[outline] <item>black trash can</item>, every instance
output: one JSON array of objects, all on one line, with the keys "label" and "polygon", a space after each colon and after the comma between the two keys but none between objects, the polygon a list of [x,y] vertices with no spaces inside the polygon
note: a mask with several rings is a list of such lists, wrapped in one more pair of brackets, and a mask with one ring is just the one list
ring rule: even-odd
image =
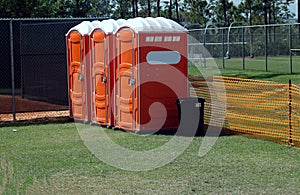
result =
[{"label": "black trash can", "polygon": [[187,98],[181,98],[177,99],[178,119],[179,117],[180,126],[181,130],[184,134],[192,136],[195,135],[205,135],[204,124],[204,105],[205,99],[203,98],[194,97],[191,97]]}]

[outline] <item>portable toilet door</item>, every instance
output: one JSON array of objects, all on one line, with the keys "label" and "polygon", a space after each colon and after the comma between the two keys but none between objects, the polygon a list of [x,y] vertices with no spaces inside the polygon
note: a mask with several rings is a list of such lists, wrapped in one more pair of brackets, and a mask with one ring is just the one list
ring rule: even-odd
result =
[{"label": "portable toilet door", "polygon": [[108,90],[107,79],[108,75],[107,68],[107,47],[108,47],[106,38],[106,34],[100,29],[96,28],[91,35],[91,61],[92,59],[91,68],[91,75],[92,83],[91,81],[92,89],[92,123],[98,123],[106,126],[109,122],[108,115]]},{"label": "portable toilet door", "polygon": [[188,82],[187,55],[187,32],[167,32],[143,32],[139,33],[139,57],[140,61],[138,71],[139,69],[139,94],[138,98],[139,102],[139,107],[138,111],[139,115],[139,130],[142,131],[146,130],[173,129],[177,129],[179,125],[177,105],[176,100],[180,98],[185,98],[189,96]]},{"label": "portable toilet door", "polygon": [[139,72],[139,111],[138,109],[139,115],[140,131],[148,130],[169,129],[176,129],[179,125],[177,105],[176,101],[180,98],[185,98],[189,96],[188,68],[187,49],[187,30],[177,23],[169,19],[160,17],[156,18],[145,18],[152,29],[139,32],[139,64],[138,68]]},{"label": "portable toilet door", "polygon": [[118,22],[112,19],[101,21],[93,21],[95,28],[91,32],[90,36],[91,40],[91,73],[92,101],[92,122],[98,124],[109,126],[114,126],[112,113],[112,109],[114,104],[114,98],[111,94],[114,86],[114,47],[114,31],[119,27]]},{"label": "portable toilet door", "polygon": [[114,111],[115,123],[115,127],[127,130],[135,130],[137,127],[137,96],[138,92],[136,89],[137,65],[136,67],[137,59],[136,57],[137,53],[137,40],[134,32],[131,28],[125,27],[121,27],[116,34],[116,57],[115,82],[115,86],[114,90],[115,96],[115,107]]},{"label": "portable toilet door", "polygon": [[67,46],[68,75],[69,104],[70,114],[70,118],[80,121],[86,122],[91,121],[90,110],[90,102],[87,96],[90,92],[90,88],[88,83],[89,79],[90,66],[89,47],[89,32],[93,27],[91,23],[87,21],[85,21],[70,29],[66,36]]},{"label": "portable toilet door", "polygon": [[140,131],[167,129],[173,129],[178,128],[179,123],[176,99],[188,97],[187,54],[187,31],[178,24],[162,18],[146,19],[136,18],[127,22],[126,26],[120,28],[117,32],[117,59],[116,79],[117,85],[116,92],[116,121],[117,127],[127,130]]}]

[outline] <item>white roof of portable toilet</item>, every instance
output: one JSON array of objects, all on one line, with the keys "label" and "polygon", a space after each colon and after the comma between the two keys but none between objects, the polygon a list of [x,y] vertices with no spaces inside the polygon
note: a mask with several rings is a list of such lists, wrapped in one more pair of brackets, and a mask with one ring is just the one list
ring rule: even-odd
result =
[{"label": "white roof of portable toilet", "polygon": [[128,27],[132,29],[137,33],[142,31],[147,32],[162,32],[167,31],[165,32],[180,31],[187,31],[185,28],[176,22],[172,20],[161,17],[154,18],[150,17],[144,18],[138,17],[136,18],[129,19],[127,20],[123,19],[119,19],[117,20],[111,19],[100,21],[94,21],[92,22],[88,21],[84,21],[70,29],[67,34],[68,34],[72,31],[76,30],[77,31],[82,35],[89,35],[95,28],[99,28],[105,32],[107,34],[111,34],[116,32],[120,29],[126,27]]},{"label": "white roof of portable toilet", "polygon": [[[176,22],[172,20],[161,17],[156,17],[158,18],[155,18],[157,22],[159,22],[162,26],[163,27],[167,28],[168,30],[183,31],[187,31],[187,29],[186,29],[182,26]],[[167,24],[166,25],[166,26],[163,25]]]},{"label": "white roof of portable toilet", "polygon": [[127,22],[120,26],[118,30],[125,27],[128,27],[134,30],[136,33],[144,31],[149,32],[161,32],[168,31],[166,32],[177,31],[187,31],[186,29],[176,22],[162,17],[152,18],[150,17],[146,18],[136,17],[138,18],[128,19]]},{"label": "white roof of portable toilet", "polygon": [[145,19],[151,27],[152,28],[156,29],[157,28],[162,28],[161,24],[157,21],[158,20],[152,17],[148,17],[146,18]]},{"label": "white roof of portable toilet", "polygon": [[101,23],[101,21],[97,20],[93,20],[95,21],[92,21],[93,26],[96,27],[100,25]]},{"label": "white roof of portable toilet", "polygon": [[[146,31],[151,29],[149,24],[143,19],[145,18],[141,18],[140,17],[136,18],[128,19],[125,25],[126,26],[131,28],[135,31],[137,32],[140,31]],[[124,26],[123,24],[122,26]]]},{"label": "white roof of portable toilet", "polygon": [[90,31],[94,28],[94,25],[89,21],[84,21],[79,24],[73,27],[68,31],[67,35],[72,31],[78,31],[82,36],[87,35],[91,32]]},{"label": "white roof of portable toilet", "polygon": [[94,29],[93,30],[97,28],[99,28],[105,32],[107,34],[111,34],[115,32],[116,30],[117,28],[118,30],[119,25],[116,20],[110,19],[106,20],[104,20],[100,22],[101,21],[94,21],[92,22],[94,26]]},{"label": "white roof of portable toilet", "polygon": [[122,19],[118,19],[117,22],[119,26],[124,25],[127,21],[128,20]]}]

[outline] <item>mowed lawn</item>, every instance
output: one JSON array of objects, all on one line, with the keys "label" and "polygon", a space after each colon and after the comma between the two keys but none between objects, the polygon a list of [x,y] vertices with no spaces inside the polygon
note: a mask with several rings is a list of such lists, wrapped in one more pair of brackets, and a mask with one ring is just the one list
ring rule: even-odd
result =
[{"label": "mowed lawn", "polygon": [[[290,57],[288,56],[268,56],[267,60],[265,56],[259,56],[252,58],[246,57],[244,62],[244,68],[247,70],[255,70],[275,72],[286,73],[290,73],[291,64],[290,63]],[[241,58],[234,58],[230,59],[225,59],[224,64],[225,68],[230,69],[243,69],[243,59]],[[300,66],[299,59],[300,61],[300,56],[293,56],[292,59],[292,69],[293,73],[300,73]],[[216,62],[220,68],[223,68],[223,60],[221,59],[217,59]]]},{"label": "mowed lawn", "polygon": [[[80,137],[74,123],[58,123],[23,126],[12,126],[0,128],[0,156],[1,160],[0,179],[0,194],[14,194],[18,193],[25,194],[172,194],[296,194],[300,194],[300,149],[291,148],[268,141],[254,139],[243,136],[221,136],[208,154],[199,158],[198,153],[203,137],[195,137],[185,152],[169,164],[150,171],[138,172],[121,170],[104,163],[95,157],[86,147]],[[124,147],[141,151],[161,146],[171,139],[173,135],[152,135],[148,136],[119,131],[105,130],[106,134],[115,142]]]},{"label": "mowed lawn", "polygon": [[[265,56],[257,56],[253,58],[245,57],[243,66],[243,59],[241,58],[235,58],[227,59],[217,58],[212,59],[212,58],[197,60],[193,61],[197,64],[201,64],[199,65],[203,67],[211,67],[215,65],[220,69],[235,70],[249,70],[269,72],[285,74],[290,74],[291,69],[290,62],[290,56],[268,56],[267,61]],[[293,73],[299,74],[300,72],[300,56],[293,56],[292,59],[292,69]]]},{"label": "mowed lawn", "polygon": [[[200,65],[196,67],[193,63],[189,67],[189,74],[193,76],[205,75],[206,76],[212,76],[219,75],[235,77],[240,78],[245,78],[257,80],[266,80],[281,83],[286,84],[290,83],[289,82],[290,79],[294,85],[295,84],[300,85],[300,63],[299,66],[299,72],[294,74],[286,73],[278,71],[270,71],[266,72],[265,70],[241,70],[240,68],[236,67],[237,63],[240,65],[240,61],[235,61],[235,63],[232,63],[233,59],[230,62],[231,66],[229,67],[225,67],[225,69],[223,69],[219,66],[217,66],[217,63],[221,63],[219,59],[209,59],[211,60],[207,60],[207,66],[203,68],[203,63],[194,63],[197,64],[195,65],[200,64]],[[299,60],[298,64],[300,62],[300,58]]]},{"label": "mowed lawn", "polygon": [[[269,141],[255,139],[244,136],[220,136],[211,150],[203,157],[197,156],[204,137],[195,137],[185,152],[169,164],[150,171],[139,172],[122,170],[105,163],[95,157],[88,149],[80,138],[75,123],[35,124],[37,125],[0,127],[0,194],[130,194],[300,194],[300,149],[292,148]],[[107,130],[104,132],[116,143],[123,147],[138,151],[145,151],[162,146],[172,139],[173,135],[141,135],[120,131]],[[289,75],[276,72],[265,72],[221,69],[222,75],[246,78],[269,80],[286,84],[290,78],[294,84],[300,84],[300,74]],[[198,69],[190,66],[190,74],[195,75],[214,75],[215,71],[209,68]],[[114,151],[108,151],[114,157]]]}]

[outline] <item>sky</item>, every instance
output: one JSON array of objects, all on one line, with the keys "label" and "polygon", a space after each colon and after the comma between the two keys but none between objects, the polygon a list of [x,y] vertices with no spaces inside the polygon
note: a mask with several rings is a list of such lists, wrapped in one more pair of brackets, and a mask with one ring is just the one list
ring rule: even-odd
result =
[{"label": "sky", "polygon": [[295,13],[297,18],[297,4],[298,0],[296,0],[294,4],[290,6],[291,11]]},{"label": "sky", "polygon": [[[295,0],[295,3],[290,5],[290,9],[294,14],[295,12],[296,16],[294,17],[297,17],[297,8],[297,4],[298,0]],[[237,5],[243,0],[231,0]]]}]

